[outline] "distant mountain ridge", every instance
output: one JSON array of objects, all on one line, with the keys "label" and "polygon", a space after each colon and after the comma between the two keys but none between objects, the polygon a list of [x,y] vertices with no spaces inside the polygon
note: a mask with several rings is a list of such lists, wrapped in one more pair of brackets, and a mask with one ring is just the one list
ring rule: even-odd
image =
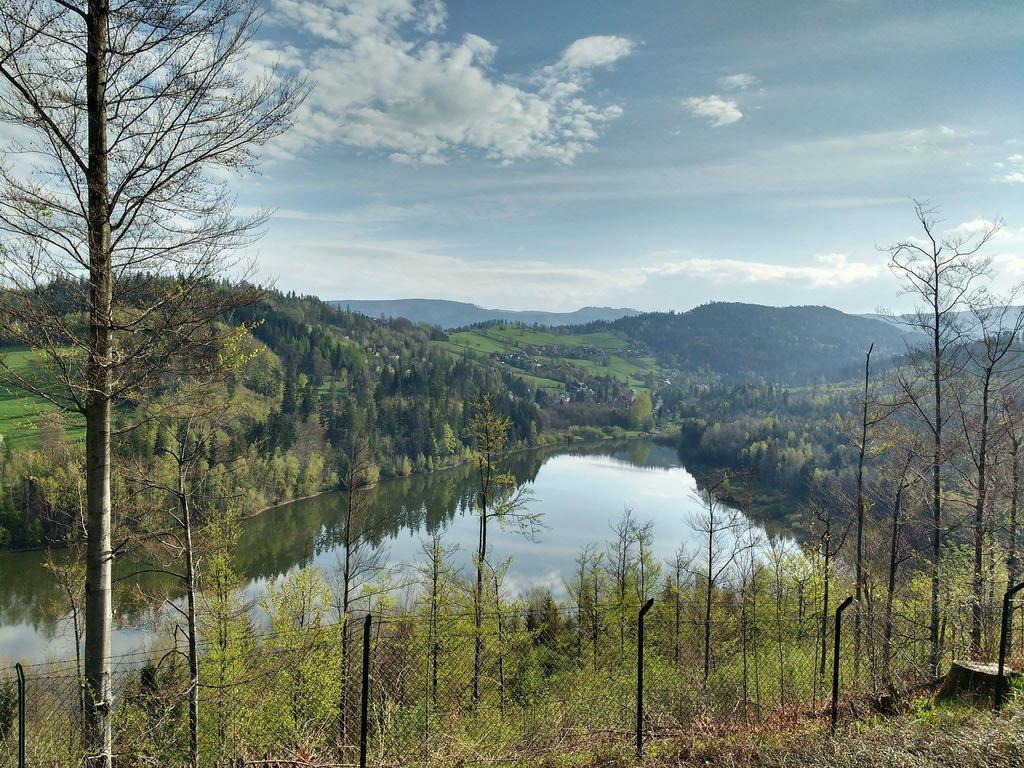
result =
[{"label": "distant mountain ridge", "polygon": [[623,317],[640,314],[639,310],[628,308],[596,307],[584,307],[573,312],[520,311],[511,310],[490,309],[469,303],[436,299],[401,299],[397,300],[336,300],[327,302],[335,307],[375,318],[404,318],[416,323],[424,323],[448,329],[495,321],[556,327],[587,324],[602,321],[613,321]]},{"label": "distant mountain ridge", "polygon": [[820,378],[833,379],[855,374],[869,345],[875,344],[875,359],[879,362],[904,352],[909,335],[906,330],[884,320],[846,313],[824,306],[773,307],[753,304],[716,302],[702,305],[684,313],[650,313],[621,318],[606,325],[647,348],[665,363],[684,370],[713,372],[726,380],[745,381],[762,379],[788,383],[810,382]]}]

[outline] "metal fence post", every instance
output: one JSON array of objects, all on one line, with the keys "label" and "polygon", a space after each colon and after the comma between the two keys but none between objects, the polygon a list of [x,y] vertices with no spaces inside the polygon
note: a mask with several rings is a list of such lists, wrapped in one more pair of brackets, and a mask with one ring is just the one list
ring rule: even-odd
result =
[{"label": "metal fence post", "polygon": [[367,762],[368,707],[369,695],[370,634],[372,619],[371,613],[366,615],[364,622],[362,668],[362,683],[361,700],[359,758],[360,768],[366,768]]},{"label": "metal fence post", "polygon": [[853,601],[853,596],[848,596],[835,610],[834,631],[833,672],[831,708],[831,730],[834,734],[837,725],[838,715],[839,682],[840,672],[840,653],[842,613]]},{"label": "metal fence post", "polygon": [[643,725],[644,713],[643,709],[644,651],[644,617],[653,605],[654,599],[650,598],[641,608],[638,614],[637,657],[637,695],[636,718],[636,750],[638,758],[643,758]]},{"label": "metal fence post", "polygon": [[25,731],[26,709],[26,694],[24,668],[20,662],[15,665],[17,677],[18,715],[18,764],[19,768],[26,768],[26,736]]},{"label": "metal fence post", "polygon": [[1002,611],[998,666],[998,674],[996,685],[994,708],[996,712],[1000,711],[1004,694],[1005,683],[1004,679],[1005,663],[1009,625],[1011,618],[1011,601],[1014,595],[1024,587],[1024,581],[1008,589],[1004,594]]}]

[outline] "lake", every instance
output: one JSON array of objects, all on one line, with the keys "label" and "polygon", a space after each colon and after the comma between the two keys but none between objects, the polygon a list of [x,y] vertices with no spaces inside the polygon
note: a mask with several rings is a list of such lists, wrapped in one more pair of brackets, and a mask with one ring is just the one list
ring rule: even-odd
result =
[{"label": "lake", "polygon": [[[505,466],[530,493],[530,510],[542,514],[544,527],[533,541],[493,523],[488,534],[488,560],[495,564],[512,557],[505,585],[512,596],[539,585],[562,597],[577,554],[590,542],[604,546],[611,536],[610,527],[628,506],[640,522],[654,522],[654,555],[662,562],[669,560],[682,543],[693,549],[698,541],[688,522],[700,504],[693,498],[697,487],[694,477],[681,465],[675,449],[642,440],[575,447],[518,452],[506,459]],[[469,573],[479,525],[470,505],[478,492],[476,476],[470,464],[452,469],[384,481],[367,493],[366,528],[391,565],[401,574],[422,558],[422,541],[434,531],[442,532],[445,545],[458,547],[454,562]],[[272,580],[308,563],[329,571],[336,569],[343,529],[345,493],[329,493],[278,507],[245,521],[237,550],[236,570],[244,577],[246,595],[257,598]],[[73,639],[66,622],[55,620],[54,606],[59,604],[59,591],[39,552],[0,553],[0,661],[61,659],[74,657]],[[114,654],[170,644],[169,633],[157,634],[152,627],[159,607],[147,601],[130,579],[115,584],[116,631],[113,641]]]}]

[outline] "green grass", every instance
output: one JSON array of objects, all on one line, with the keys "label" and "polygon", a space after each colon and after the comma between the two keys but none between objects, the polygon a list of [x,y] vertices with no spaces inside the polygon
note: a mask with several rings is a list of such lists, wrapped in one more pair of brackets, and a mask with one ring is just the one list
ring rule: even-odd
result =
[{"label": "green grass", "polygon": [[[566,365],[593,376],[612,376],[635,388],[644,389],[644,377],[649,373],[658,373],[658,367],[652,356],[631,354],[629,341],[623,336],[612,331],[572,334],[512,325],[498,325],[490,327],[450,333],[448,341],[439,343],[453,354],[471,354],[484,356],[492,354],[510,354],[529,350],[531,359],[549,365]],[[560,382],[523,373],[513,366],[512,371],[525,380],[535,383],[542,380],[548,388],[562,388]],[[607,361],[578,357],[580,347],[590,347],[607,354]],[[552,347],[542,354],[539,347]]]},{"label": "green grass", "polygon": [[[0,384],[0,432],[5,442],[15,448],[34,445],[38,438],[38,429],[45,415],[59,409],[44,398],[8,389]],[[28,373],[37,362],[37,358],[31,350],[17,349],[0,352],[0,356],[8,366],[20,373]],[[65,413],[64,424],[68,440],[74,442],[84,440],[84,422],[81,416],[77,414]]]}]

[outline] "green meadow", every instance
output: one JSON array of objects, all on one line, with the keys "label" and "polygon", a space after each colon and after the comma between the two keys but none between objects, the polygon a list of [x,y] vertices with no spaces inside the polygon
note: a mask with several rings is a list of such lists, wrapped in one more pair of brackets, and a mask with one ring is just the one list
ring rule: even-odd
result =
[{"label": "green meadow", "polygon": [[[497,325],[449,333],[448,341],[438,342],[453,353],[486,356],[493,354],[506,355],[522,352],[527,353],[531,360],[546,366],[566,366],[593,376],[612,376],[638,389],[646,388],[646,377],[652,373],[657,374],[659,369],[653,357],[630,351],[630,343],[626,337],[613,331],[605,330],[586,333],[561,333],[550,330],[511,325]],[[512,366],[515,374],[539,387],[562,389],[562,383],[553,379],[524,373]],[[602,354],[588,357],[580,357],[580,348],[592,348]]]},{"label": "green meadow", "polygon": [[[14,447],[21,447],[34,444],[38,437],[39,428],[46,415],[59,410],[55,405],[41,397],[20,392],[0,383],[0,435],[5,443]],[[37,358],[31,350],[26,349],[0,350],[0,359],[7,366],[20,373],[30,373],[33,366],[39,365]],[[64,412],[64,422],[67,438],[72,441],[84,440],[84,421],[79,414]]]}]

